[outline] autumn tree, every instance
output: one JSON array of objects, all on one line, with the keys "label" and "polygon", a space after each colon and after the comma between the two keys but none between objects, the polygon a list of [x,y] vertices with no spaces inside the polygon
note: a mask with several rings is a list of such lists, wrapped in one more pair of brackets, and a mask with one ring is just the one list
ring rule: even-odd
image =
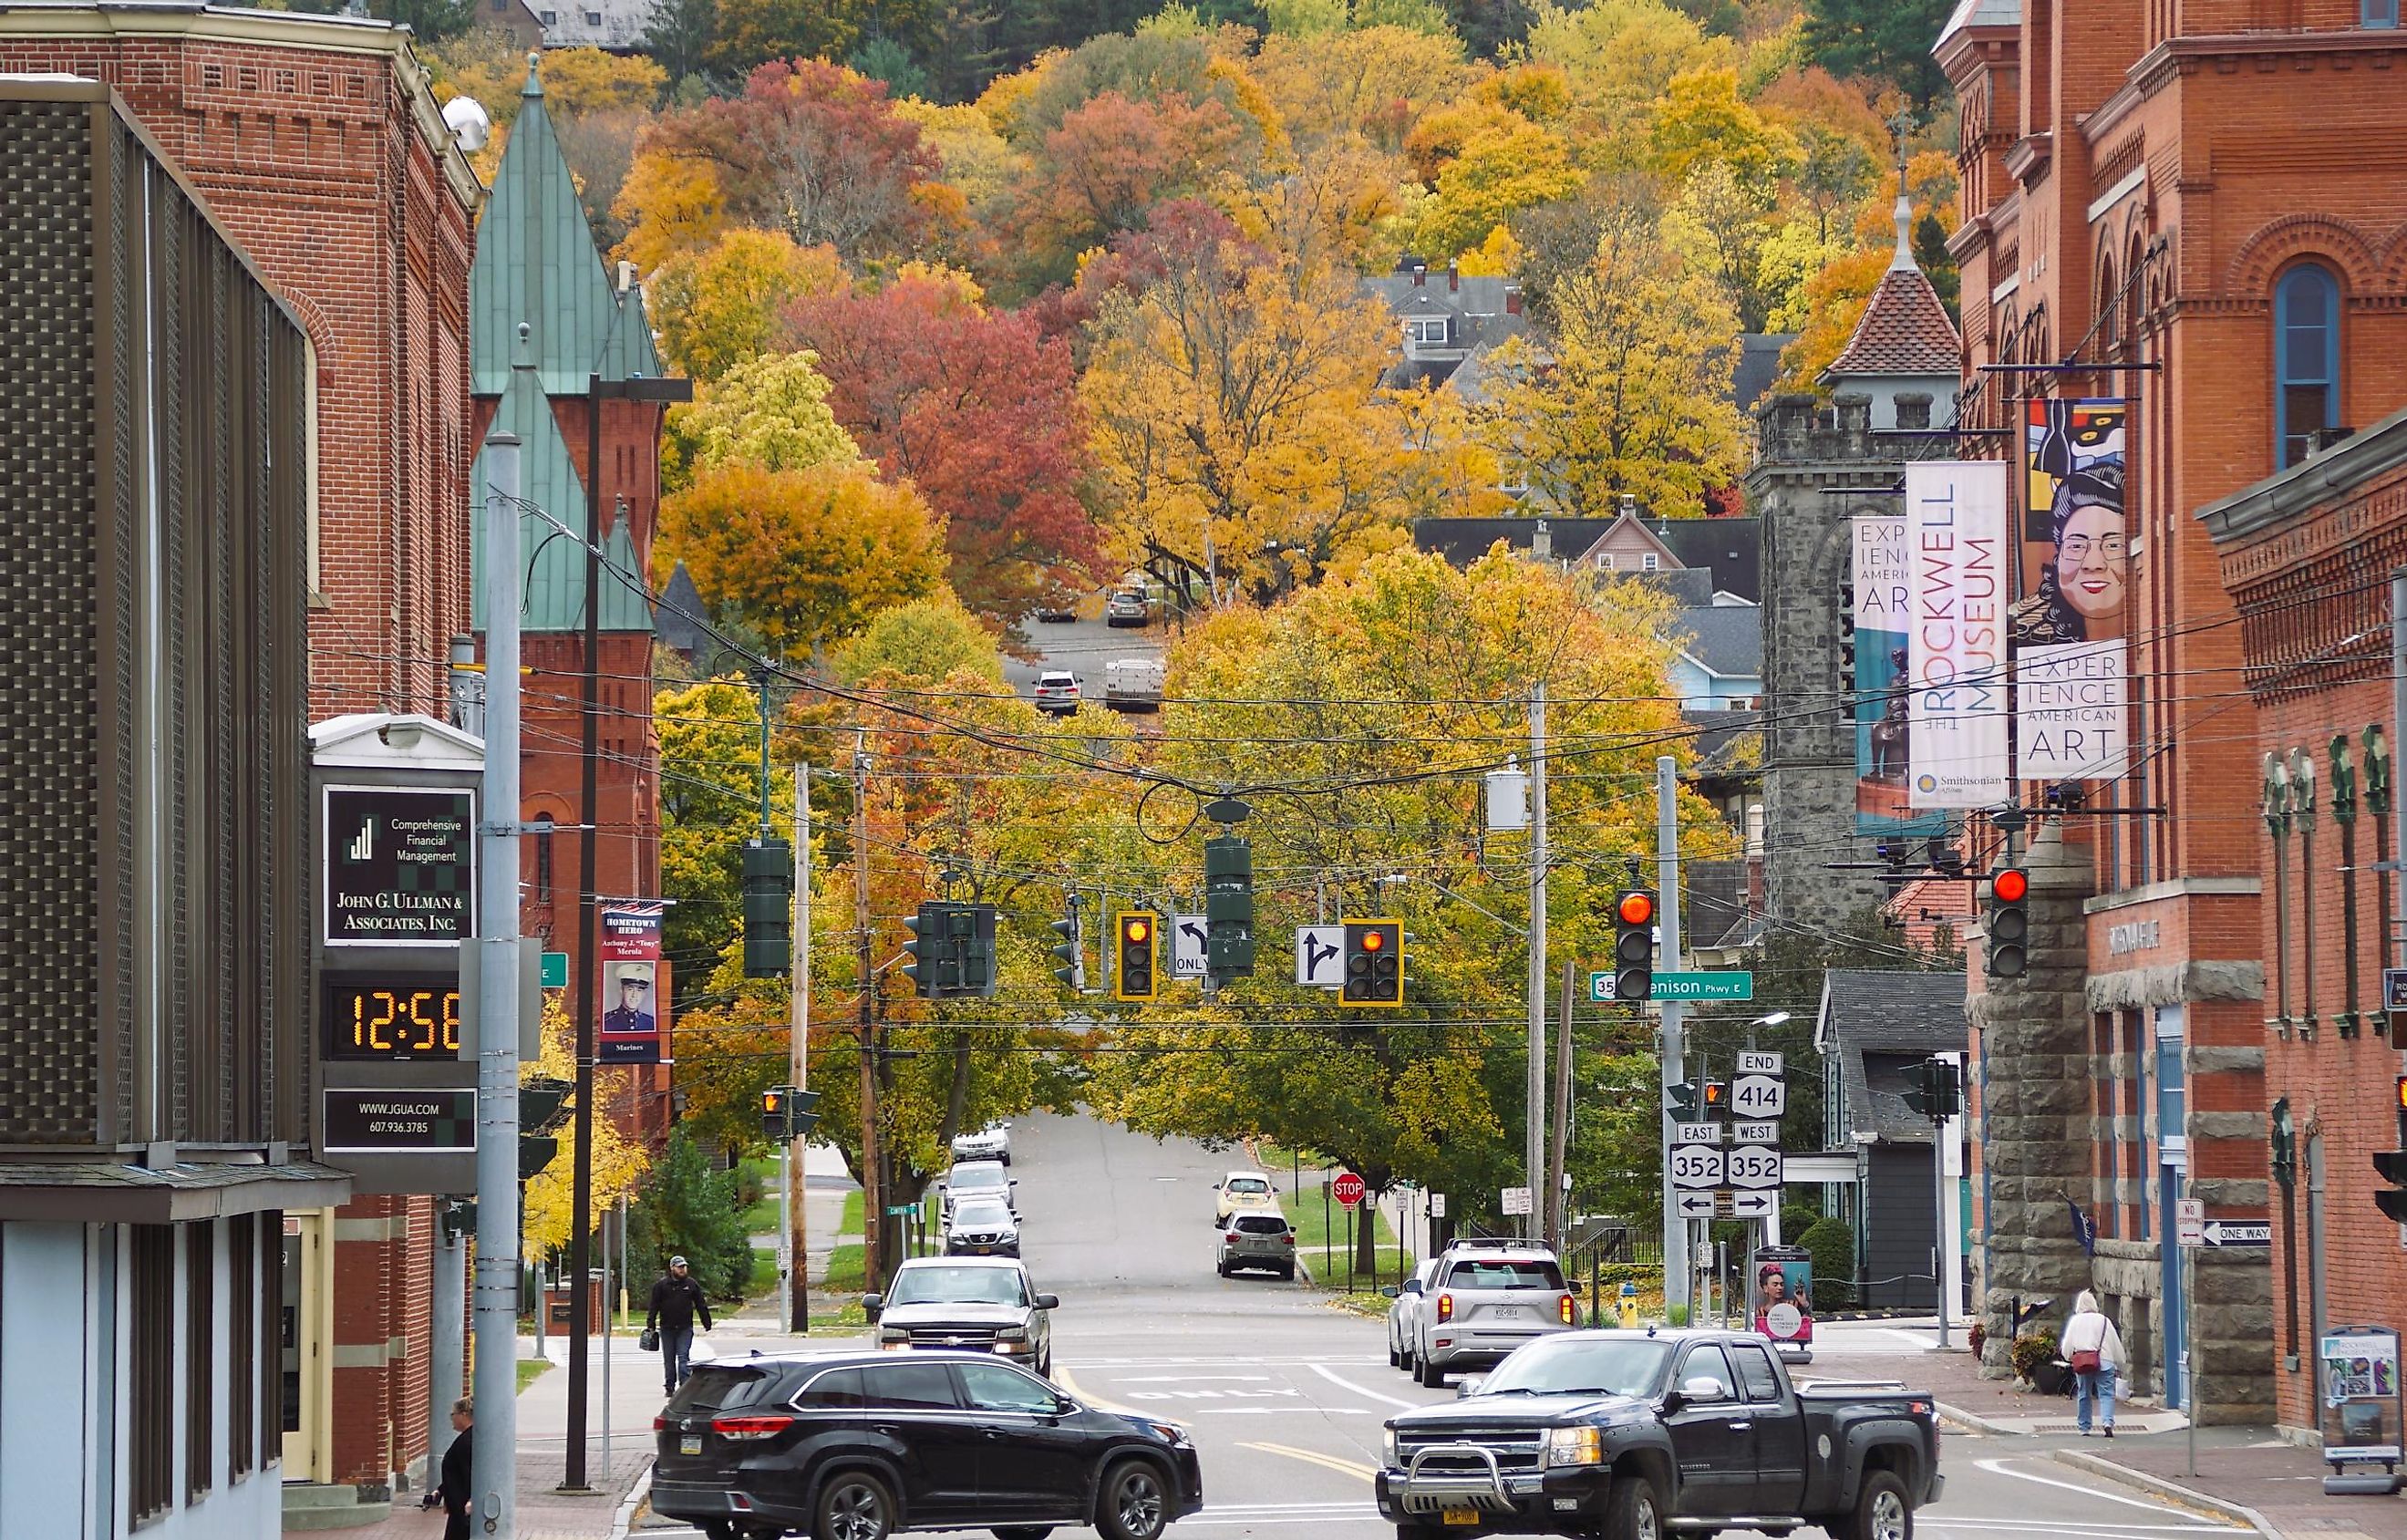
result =
[{"label": "autumn tree", "polygon": [[1003,662],[993,636],[947,588],[880,613],[861,635],[837,649],[831,662],[838,677],[855,686],[874,679],[933,685],[957,674],[980,679],[991,689],[1003,686]]},{"label": "autumn tree", "polygon": [[1156,205],[1201,191],[1243,140],[1238,121],[1222,103],[1168,94],[1146,102],[1108,90],[1070,108],[1040,139],[1007,220],[1022,283],[1032,288],[1071,278],[1082,252],[1143,226]]},{"label": "autumn tree", "polygon": [[786,314],[791,339],[814,350],[833,388],[827,401],[836,419],[890,478],[907,478],[944,520],[951,587],[969,608],[1004,623],[1017,622],[1048,596],[1082,590],[1093,583],[1101,556],[1098,531],[1077,494],[1086,462],[1084,424],[1068,343],[1044,337],[1033,318],[985,310],[956,283],[915,275],[874,292],[833,294],[797,303]]},{"label": "autumn tree", "polygon": [[860,449],[835,419],[827,402],[831,386],[808,351],[762,353],[730,365],[719,378],[698,388],[693,403],[671,411],[666,435],[675,476],[663,475],[674,487],[696,470],[742,463],[774,471],[800,469],[857,460]]},{"label": "autumn tree", "polygon": [[768,350],[777,333],[779,315],[787,304],[805,296],[833,292],[847,287],[847,278],[832,247],[802,248],[780,230],[732,229],[705,252],[671,257],[649,278],[648,292],[665,360],[686,376],[701,382],[715,381],[735,365]]},{"label": "autumn tree", "polygon": [[1524,468],[1549,506],[1570,512],[1606,509],[1625,492],[1659,515],[1702,511],[1705,493],[1733,480],[1741,466],[1745,425],[1729,397],[1738,348],[1738,319],[1709,276],[1691,270],[1643,213],[1625,209],[1606,219],[1590,263],[1555,284],[1549,299],[1551,329],[1539,349],[1517,337],[1499,351],[1506,377],[1489,423],[1500,455]]},{"label": "autumn tree", "polygon": [[[577,1222],[573,1196],[574,1139],[563,1137],[553,1159],[523,1186],[523,1239],[535,1254],[548,1254],[567,1247],[573,1238]],[[591,1127],[591,1200],[583,1220],[588,1233],[598,1228],[604,1215],[636,1190],[649,1166],[644,1145],[622,1136],[615,1120],[598,1107]],[[537,1061],[521,1066],[520,1082],[545,1078],[573,1084],[576,1078],[575,1033],[559,992],[546,991],[539,1031],[540,1052]]]},{"label": "autumn tree", "polygon": [[1571,104],[1571,132],[1586,164],[1598,170],[1625,170],[1645,164],[1652,154],[1651,131],[1657,105],[1683,72],[1730,66],[1737,53],[1729,38],[1709,36],[1693,19],[1661,0],[1602,0],[1576,7],[1538,0],[1527,44],[1529,57],[1562,70]]},{"label": "autumn tree", "polygon": [[664,563],[683,561],[704,600],[727,608],[769,641],[799,652],[857,634],[881,610],[930,592],[943,577],[941,530],[922,500],[909,488],[877,480],[872,468],[858,463],[821,464],[795,470],[769,470],[749,463],[734,462],[704,469],[688,488],[663,500],[656,559]]},{"label": "autumn tree", "polygon": [[1265,40],[1252,68],[1298,149],[1359,137],[1389,152],[1400,150],[1423,115],[1460,95],[1479,76],[1454,37],[1397,27],[1378,26],[1307,39],[1275,35]]}]

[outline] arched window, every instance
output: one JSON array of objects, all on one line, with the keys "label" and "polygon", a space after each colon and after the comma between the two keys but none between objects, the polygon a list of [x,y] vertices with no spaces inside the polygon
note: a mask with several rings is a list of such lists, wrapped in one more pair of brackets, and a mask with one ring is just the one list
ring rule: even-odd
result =
[{"label": "arched window", "polygon": [[2094,304],[2098,318],[2096,329],[2101,338],[2100,352],[2111,352],[2119,341],[2119,297],[2116,288],[2116,277],[2113,253],[2109,251],[2101,256]]},{"label": "arched window", "polygon": [[554,881],[554,818],[548,812],[538,814],[534,820],[535,868],[534,884],[536,904],[547,906],[551,903]]},{"label": "arched window", "polygon": [[2288,270],[2277,283],[2274,299],[2276,470],[2297,464],[2313,450],[2318,432],[2338,426],[2339,329],[2340,285],[2329,268],[2307,263]]}]

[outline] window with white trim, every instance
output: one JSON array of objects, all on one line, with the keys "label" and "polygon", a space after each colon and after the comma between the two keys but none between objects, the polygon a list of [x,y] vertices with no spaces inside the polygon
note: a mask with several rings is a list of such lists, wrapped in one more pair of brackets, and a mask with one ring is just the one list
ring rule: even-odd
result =
[{"label": "window with white trim", "polygon": [[1448,340],[1449,318],[1440,316],[1408,318],[1402,323],[1406,343],[1431,345],[1443,345]]}]

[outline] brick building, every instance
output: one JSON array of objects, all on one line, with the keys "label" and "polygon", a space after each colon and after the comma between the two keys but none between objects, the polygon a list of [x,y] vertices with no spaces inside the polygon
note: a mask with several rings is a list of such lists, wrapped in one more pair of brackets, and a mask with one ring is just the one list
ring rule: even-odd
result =
[{"label": "brick building", "polygon": [[[2166,1235],[2177,1199],[2201,1200],[2210,1221],[2268,1216],[2268,1061],[2340,1047],[2283,1040],[2267,999],[2265,852],[2241,627],[2201,509],[2295,462],[2330,433],[2401,399],[2400,224],[2407,210],[2395,108],[2407,44],[2386,0],[2226,0],[2214,4],[2096,7],[2048,0],[1964,0],[1935,50],[1961,102],[1962,222],[1950,246],[1961,263],[1968,368],[1963,421],[1985,433],[1965,453],[2009,452],[2030,397],[2128,396],[2122,630],[2129,646],[2129,773],[2054,790],[2084,815],[2034,822],[2031,975],[2018,983],[1973,978],[1981,1119],[1982,1258],[1994,1364],[2003,1363],[2003,1297],[2096,1289],[2120,1320],[2142,1388],[2194,1396],[2202,1421],[2255,1421],[2300,1405],[2300,1374],[2272,1354],[2275,1269],[2261,1248],[2202,1250],[2193,1286]],[[2076,1233],[2074,1205],[2097,1226],[2092,1254]]]},{"label": "brick building", "polygon": [[[658,747],[651,728],[652,611],[644,592],[659,505],[659,443],[665,402],[629,395],[631,384],[662,377],[640,288],[623,268],[615,283],[605,268],[548,115],[539,70],[531,71],[482,222],[470,283],[474,428],[479,439],[498,421],[520,437],[523,497],[521,545],[529,559],[522,615],[522,808],[526,822],[572,829],[585,821],[581,801],[586,560],[582,545],[590,489],[598,501],[605,555],[600,589],[594,890],[603,900],[659,895]],[[569,832],[528,838],[523,932],[571,956],[571,982],[595,982],[593,964],[579,955],[580,840]],[[608,1111],[628,1133],[664,1136],[668,1115],[666,1069],[616,1066],[598,1077]],[[524,323],[532,372],[512,370]]]},{"label": "brick building", "polygon": [[[2394,876],[2375,869],[2397,853],[2391,756],[2399,740],[2390,679],[2388,574],[2407,560],[2407,410],[2396,410],[2359,435],[2199,510],[2240,613],[2246,679],[2257,728],[2250,779],[2259,785],[2257,830],[2268,899],[2264,913],[2266,1091],[2273,1121],[2295,1146],[2290,1170],[2276,1172],[2272,1202],[2274,1378],[2279,1422],[2302,1431],[2318,1426],[2317,1339],[2328,1326],[2407,1321],[2407,1278],[2395,1229],[2377,1212],[2371,1152],[2400,1148],[2395,1077],[2406,1072],[2382,998],[2386,927],[2399,899]],[[2343,406],[2352,415],[2407,398],[2407,382],[2358,379]],[[2340,343],[2349,351],[2386,344],[2366,306],[2343,318]],[[2347,292],[2363,300],[2383,292],[2378,278],[2349,272]]]},{"label": "brick building", "polygon": [[[123,5],[50,4],[0,10],[0,69],[78,75],[111,84],[299,320],[308,337],[307,578],[310,719],[373,710],[446,712],[446,646],[468,621],[469,538],[464,508],[471,222],[483,192],[442,121],[405,28],[369,20],[221,8],[176,0]],[[297,1343],[283,1415],[287,1500],[361,1523],[381,1515],[393,1487],[425,1460],[429,1433],[427,1291],[434,1208],[428,1197],[367,1196],[332,1211],[286,1214],[289,1304],[309,1333]]]}]

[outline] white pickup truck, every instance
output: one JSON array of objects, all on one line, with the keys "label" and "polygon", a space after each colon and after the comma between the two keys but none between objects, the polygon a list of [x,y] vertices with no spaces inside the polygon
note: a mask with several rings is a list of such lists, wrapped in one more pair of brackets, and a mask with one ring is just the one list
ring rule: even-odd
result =
[{"label": "white pickup truck", "polygon": [[1149,711],[1159,709],[1163,700],[1165,667],[1160,659],[1128,658],[1109,662],[1105,669],[1104,705],[1111,709],[1122,711]]}]

